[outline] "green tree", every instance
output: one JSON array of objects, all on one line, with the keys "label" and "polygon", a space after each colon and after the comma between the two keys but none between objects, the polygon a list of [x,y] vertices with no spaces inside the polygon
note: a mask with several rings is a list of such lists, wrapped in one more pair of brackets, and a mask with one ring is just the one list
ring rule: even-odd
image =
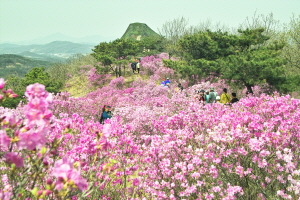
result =
[{"label": "green tree", "polygon": [[108,42],[103,42],[96,46],[91,55],[93,56],[106,67],[104,68],[97,68],[97,72],[100,73],[105,72],[109,71],[113,71],[117,76],[122,76],[122,66],[123,68],[123,75],[125,72],[125,65],[133,59],[147,55],[157,54],[162,52],[163,48],[162,42],[163,38],[161,37],[146,37],[141,40],[127,39],[117,39],[111,42],[107,43]]},{"label": "green tree", "polygon": [[254,85],[262,83],[267,83],[273,86],[278,90],[282,92],[289,92],[288,81],[296,80],[297,79],[287,77],[285,71],[285,60],[280,55],[281,52],[284,45],[276,41],[268,44],[269,37],[263,34],[264,29],[260,28],[254,29],[238,30],[239,34],[234,35],[219,31],[215,32],[207,31],[185,36],[178,43],[184,52],[183,57],[193,69],[189,72],[192,76],[194,72],[203,77],[215,75],[231,82],[233,79],[235,84],[241,84],[251,91]]},{"label": "green tree", "polygon": [[38,83],[45,85],[45,88],[48,92],[55,93],[59,92],[59,90],[62,86],[62,82],[58,82],[52,79],[48,73],[46,72],[44,67],[36,67],[32,69],[26,74],[25,73],[25,78],[21,79],[21,85],[25,88],[29,85],[31,84]]},{"label": "green tree", "polygon": [[218,32],[212,32],[208,30],[203,32],[199,32],[192,35],[187,35],[179,41],[179,45],[184,53],[183,55],[186,60],[196,60],[198,59],[213,60],[233,54],[238,41],[236,35],[230,35],[226,32],[216,31]]},{"label": "green tree", "polygon": [[285,30],[287,30],[283,35],[285,42],[286,40],[286,45],[284,49],[282,54],[284,58],[288,61],[289,66],[291,66],[293,70],[292,71],[293,74],[295,71],[299,73],[300,65],[300,14],[298,17],[294,16],[292,17],[290,22],[285,28]]},{"label": "green tree", "polygon": [[222,65],[221,72],[223,78],[230,81],[235,80],[237,84],[241,84],[246,87],[248,91],[252,92],[252,87],[257,84],[267,83],[284,92],[288,92],[280,86],[285,83],[286,79],[284,75],[285,69],[284,67],[285,61],[284,59],[280,58],[280,52],[283,46],[274,44],[276,45],[261,48],[252,51],[251,49],[236,53],[225,58],[219,61],[220,65]]},{"label": "green tree", "polygon": [[140,46],[141,46],[140,50],[143,50],[137,53],[139,54],[136,54],[140,57],[152,55],[161,53],[162,51],[163,53],[165,48],[164,43],[165,39],[162,37],[159,36],[155,37],[147,37],[143,38],[140,42]]}]

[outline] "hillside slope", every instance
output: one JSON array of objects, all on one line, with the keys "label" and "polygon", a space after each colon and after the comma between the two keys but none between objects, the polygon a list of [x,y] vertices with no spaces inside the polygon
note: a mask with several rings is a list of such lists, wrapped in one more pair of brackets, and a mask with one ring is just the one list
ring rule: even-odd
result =
[{"label": "hillside slope", "polygon": [[21,77],[25,75],[29,70],[35,67],[49,67],[52,63],[50,62],[32,59],[17,55],[11,54],[3,54],[1,55],[0,56],[0,77],[5,78],[9,76],[10,75],[15,75]]}]

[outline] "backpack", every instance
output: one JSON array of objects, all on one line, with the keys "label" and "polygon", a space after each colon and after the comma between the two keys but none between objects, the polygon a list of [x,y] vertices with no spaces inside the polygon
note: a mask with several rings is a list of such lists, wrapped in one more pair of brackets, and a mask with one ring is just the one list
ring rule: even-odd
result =
[{"label": "backpack", "polygon": [[131,64],[131,68],[134,68],[132,69],[136,68],[136,63],[134,62],[132,63]]}]

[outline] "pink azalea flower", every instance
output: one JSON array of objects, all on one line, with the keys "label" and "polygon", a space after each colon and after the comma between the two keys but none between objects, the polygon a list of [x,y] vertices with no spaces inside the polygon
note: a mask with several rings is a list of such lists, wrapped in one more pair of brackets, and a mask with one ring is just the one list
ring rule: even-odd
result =
[{"label": "pink azalea flower", "polygon": [[41,84],[37,83],[27,86],[26,90],[25,95],[28,99],[30,102],[32,98],[36,97],[40,98],[41,97],[46,97],[47,93],[47,91],[45,91],[45,86]]},{"label": "pink azalea flower", "polygon": [[8,147],[10,145],[10,141],[11,141],[9,137],[7,135],[5,131],[6,130],[0,130],[0,147]]},{"label": "pink azalea flower", "polygon": [[85,179],[81,177],[80,172],[73,168],[73,162],[69,159],[66,157],[64,157],[64,158],[55,162],[53,172],[52,170],[52,175],[58,179],[58,180],[56,183],[56,189],[60,190],[63,186],[63,182],[66,181],[73,181],[78,188],[82,191],[86,189],[88,185],[86,180]]},{"label": "pink azalea flower", "polygon": [[1,192],[3,191],[0,191],[0,199],[3,200],[10,200],[13,194],[11,191],[10,191],[4,190],[6,191]]},{"label": "pink azalea flower", "polygon": [[18,95],[13,92],[12,89],[7,89],[9,90],[3,91],[4,94],[10,98],[14,98],[18,96]]},{"label": "pink azalea flower", "polygon": [[10,153],[6,153],[4,156],[5,158],[7,163],[12,164],[12,163],[16,165],[16,167],[23,167],[24,163],[23,165],[23,158],[19,156],[18,156],[16,152],[8,152]]},{"label": "pink azalea flower", "polygon": [[111,124],[104,124],[103,127],[103,136],[108,137],[110,136],[111,132]]},{"label": "pink azalea flower", "polygon": [[3,78],[0,78],[0,89],[3,89],[5,85],[6,82],[5,82]]},{"label": "pink azalea flower", "polygon": [[19,139],[20,139],[17,144],[19,148],[20,149],[24,149],[33,150],[33,149],[42,147],[45,144],[46,140],[45,133],[49,132],[47,131],[49,130],[45,128],[41,130],[40,131],[31,129],[28,131],[19,133]]}]

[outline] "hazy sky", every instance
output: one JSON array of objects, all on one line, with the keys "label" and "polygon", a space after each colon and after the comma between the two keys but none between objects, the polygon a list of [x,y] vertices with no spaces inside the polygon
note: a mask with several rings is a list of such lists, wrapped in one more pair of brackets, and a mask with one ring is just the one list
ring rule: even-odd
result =
[{"label": "hazy sky", "polygon": [[82,37],[92,35],[99,35],[117,38],[121,37],[130,23],[138,22],[145,23],[155,31],[162,26],[165,22],[179,17],[183,17],[189,20],[189,25],[195,25],[208,19],[215,23],[219,22],[231,28],[236,27],[243,22],[248,17],[252,17],[254,13],[267,15],[272,12],[275,19],[283,23],[289,22],[293,13],[298,17],[300,13],[300,0],[0,0],[0,42],[9,41],[13,42],[33,39],[53,34],[58,32],[73,37]]}]

